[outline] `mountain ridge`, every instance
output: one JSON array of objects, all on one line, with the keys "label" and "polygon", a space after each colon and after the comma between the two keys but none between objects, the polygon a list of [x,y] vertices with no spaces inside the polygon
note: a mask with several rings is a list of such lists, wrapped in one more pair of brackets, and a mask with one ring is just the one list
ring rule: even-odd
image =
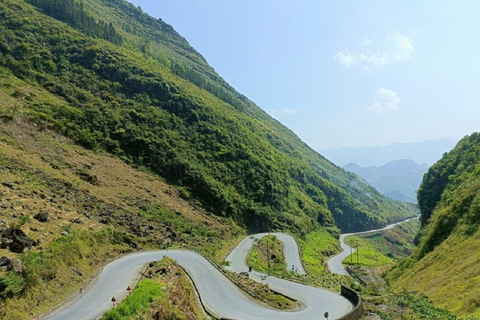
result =
[{"label": "mountain ridge", "polygon": [[418,201],[421,213],[421,219],[422,226],[416,238],[417,247],[412,256],[402,262],[387,275],[396,291],[406,290],[412,292],[416,292],[426,295],[438,306],[448,310],[461,317],[470,316],[480,316],[480,285],[478,268],[480,239],[480,133],[473,133],[459,141],[452,151],[448,152],[428,170],[418,191]]},{"label": "mountain ridge", "polygon": [[424,174],[427,172],[428,168],[426,164],[419,164],[409,159],[402,159],[388,162],[387,164],[380,166],[361,167],[357,164],[353,163],[346,164],[343,168],[356,174],[364,179],[378,190],[387,196],[393,199],[414,203],[417,203],[416,195],[416,191],[420,185]]},{"label": "mountain ridge", "polygon": [[349,163],[356,163],[363,167],[367,167],[373,165],[380,166],[392,161],[399,159],[411,159],[417,163],[431,165],[441,158],[442,154],[452,149],[455,145],[455,141],[450,139],[437,139],[420,142],[400,143],[396,143],[385,146],[359,147],[358,148],[352,147],[332,149],[323,149],[318,151],[331,161],[338,165],[343,166]]},{"label": "mountain ridge", "polygon": [[[174,247],[198,250],[220,262],[236,237],[256,231],[281,230],[294,234],[301,240],[317,231],[327,243],[333,243],[341,231],[365,230],[416,215],[415,207],[407,204],[389,200],[355,175],[338,167],[310,148],[293,133],[223,81],[196,51],[171,27],[121,0],[5,0],[0,2],[0,167],[0,207],[2,211],[0,255],[9,259],[7,269],[0,267],[0,315],[8,320],[23,320],[45,312],[87,283],[90,277],[114,257],[134,251]],[[320,262],[327,253],[311,250],[309,254]]]},{"label": "mountain ridge", "polygon": [[[300,230],[309,230],[317,223],[333,228],[337,225],[346,231],[382,225],[410,214],[401,205],[391,202],[360,181],[341,170],[311,149],[294,134],[234,90],[228,91],[222,81],[211,83],[215,75],[206,63],[186,41],[159,20],[151,18],[140,10],[119,0],[86,1],[84,9],[76,7],[75,2],[51,0],[44,2],[31,0],[46,13],[52,15],[45,3],[61,4],[66,12],[86,10],[76,16],[102,14],[102,25],[113,25],[116,33],[123,36],[121,47],[105,39],[88,38],[45,15],[41,16],[32,8],[20,2],[1,12],[6,37],[0,46],[2,57],[1,64],[25,80],[34,82],[65,101],[61,106],[31,103],[30,115],[87,147],[104,149],[130,162],[148,167],[172,183],[178,185],[208,209],[222,216],[230,216],[252,230],[266,230],[273,225],[277,227],[298,226]],[[136,29],[115,27],[120,20],[106,20],[126,16],[124,24],[132,22]],[[162,36],[139,40],[144,29]],[[41,36],[34,39],[32,35],[49,34],[56,38],[54,42]],[[187,51],[187,59],[176,61],[179,51]],[[8,29],[9,24],[17,24],[17,29]],[[206,79],[195,68],[209,75]],[[48,26],[37,21],[49,21]],[[36,63],[30,62],[35,55]]]}]

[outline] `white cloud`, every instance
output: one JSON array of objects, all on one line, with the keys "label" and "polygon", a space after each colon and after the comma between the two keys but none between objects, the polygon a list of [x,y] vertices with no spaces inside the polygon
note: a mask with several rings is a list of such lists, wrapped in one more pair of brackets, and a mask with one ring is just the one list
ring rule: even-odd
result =
[{"label": "white cloud", "polygon": [[292,115],[298,113],[298,110],[295,109],[285,108],[281,111],[285,114],[290,115]]},{"label": "white cloud", "polygon": [[402,102],[400,98],[397,93],[391,90],[383,88],[379,88],[374,98],[374,102],[368,107],[368,111],[372,113],[385,113],[397,110],[401,108]]},{"label": "white cloud", "polygon": [[[414,47],[411,41],[408,37],[396,32],[387,38],[386,45],[382,50],[353,53],[347,50],[341,51],[335,54],[333,58],[335,60],[344,66],[347,67],[358,65],[362,65],[367,68],[372,67],[378,67],[398,62],[409,60],[413,53]],[[367,46],[373,44],[373,40],[368,39],[363,40],[363,46]]]},{"label": "white cloud", "polygon": [[358,58],[356,57],[348,51],[340,51],[342,52],[338,52],[333,58],[339,62],[341,64],[347,67],[349,67],[358,63]]}]

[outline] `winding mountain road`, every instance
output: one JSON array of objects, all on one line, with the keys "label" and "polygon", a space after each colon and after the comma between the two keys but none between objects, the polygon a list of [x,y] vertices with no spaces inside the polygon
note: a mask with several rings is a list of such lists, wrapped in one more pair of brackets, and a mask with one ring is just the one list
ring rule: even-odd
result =
[{"label": "winding mountain road", "polygon": [[[158,251],[144,252],[131,254],[118,259],[106,266],[94,284],[80,297],[69,305],[55,312],[44,319],[53,320],[89,320],[96,319],[112,307],[111,299],[113,295],[119,301],[125,298],[127,286],[133,284],[138,277],[138,271],[148,262],[162,259],[165,255],[175,259],[187,272],[194,282],[204,306],[216,318],[262,320],[266,319],[293,320],[297,319],[308,320],[318,319],[327,310],[330,314],[330,319],[335,319],[341,317],[353,309],[352,303],[337,293],[296,283],[255,272],[250,272],[250,277],[257,281],[267,283],[272,289],[288,296],[303,303],[304,308],[294,311],[281,311],[260,305],[247,296],[202,256],[195,252],[179,250],[162,250]],[[246,271],[245,258],[253,243],[253,238],[249,236],[244,239],[232,252],[227,259],[232,262],[230,269],[237,272]],[[292,237],[286,234],[276,234],[284,244],[286,260],[289,267],[293,265],[297,268],[299,273],[304,273],[296,243]],[[259,234],[252,237],[261,237]]]},{"label": "winding mountain road", "polygon": [[[249,271],[245,260],[256,239],[260,239],[270,233],[261,233],[249,236],[243,239],[232,251],[225,260],[230,262],[230,266],[226,267],[226,269],[239,273]],[[302,275],[306,273],[303,266],[296,241],[292,236],[284,233],[271,233],[269,234],[274,235],[283,243],[283,250],[284,256],[287,266],[287,270],[292,270],[292,266],[297,273]]]},{"label": "winding mountain road", "polygon": [[342,261],[351,253],[355,252],[355,248],[348,246],[345,242],[345,238],[352,235],[357,235],[377,232],[387,230],[392,228],[397,225],[405,223],[419,218],[420,217],[414,217],[416,218],[411,218],[403,221],[388,225],[383,228],[354,233],[340,234],[340,241],[341,247],[343,251],[337,255],[331,258],[327,261],[327,265],[330,272],[343,275],[347,275],[348,274],[343,266]]}]

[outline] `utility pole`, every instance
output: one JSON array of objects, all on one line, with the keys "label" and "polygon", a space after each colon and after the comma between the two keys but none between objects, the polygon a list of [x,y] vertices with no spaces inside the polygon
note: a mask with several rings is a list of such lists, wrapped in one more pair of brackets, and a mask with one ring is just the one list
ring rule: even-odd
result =
[{"label": "utility pole", "polygon": [[353,255],[352,248],[353,244],[351,241],[349,248],[350,246],[350,251],[351,261],[351,265],[353,265]]},{"label": "utility pole", "polygon": [[357,265],[359,265],[359,250],[358,239],[357,241],[357,250],[356,248],[357,252]]},{"label": "utility pole", "polygon": [[268,238],[266,242],[267,248],[267,264],[268,268],[270,267],[269,260],[269,255],[270,257],[269,252]]}]

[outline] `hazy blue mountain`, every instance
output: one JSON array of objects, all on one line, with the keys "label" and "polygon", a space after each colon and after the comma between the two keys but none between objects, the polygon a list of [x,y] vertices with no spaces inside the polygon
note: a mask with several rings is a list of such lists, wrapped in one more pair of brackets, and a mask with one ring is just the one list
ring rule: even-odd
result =
[{"label": "hazy blue mountain", "polygon": [[358,164],[350,163],[344,166],[344,169],[355,173],[361,177],[385,195],[397,200],[416,203],[416,192],[422,181],[423,176],[427,171],[429,167],[425,164],[420,164],[408,159],[392,161],[382,166],[376,167],[378,166],[360,167]]},{"label": "hazy blue mountain", "polygon": [[392,161],[399,159],[410,159],[417,163],[425,163],[431,165],[441,158],[442,154],[451,150],[457,141],[446,139],[437,139],[422,142],[404,143],[397,143],[381,147],[342,148],[325,150],[320,150],[318,152],[334,163],[340,166],[344,166],[348,163],[355,163],[362,167],[373,166],[380,166]]}]

